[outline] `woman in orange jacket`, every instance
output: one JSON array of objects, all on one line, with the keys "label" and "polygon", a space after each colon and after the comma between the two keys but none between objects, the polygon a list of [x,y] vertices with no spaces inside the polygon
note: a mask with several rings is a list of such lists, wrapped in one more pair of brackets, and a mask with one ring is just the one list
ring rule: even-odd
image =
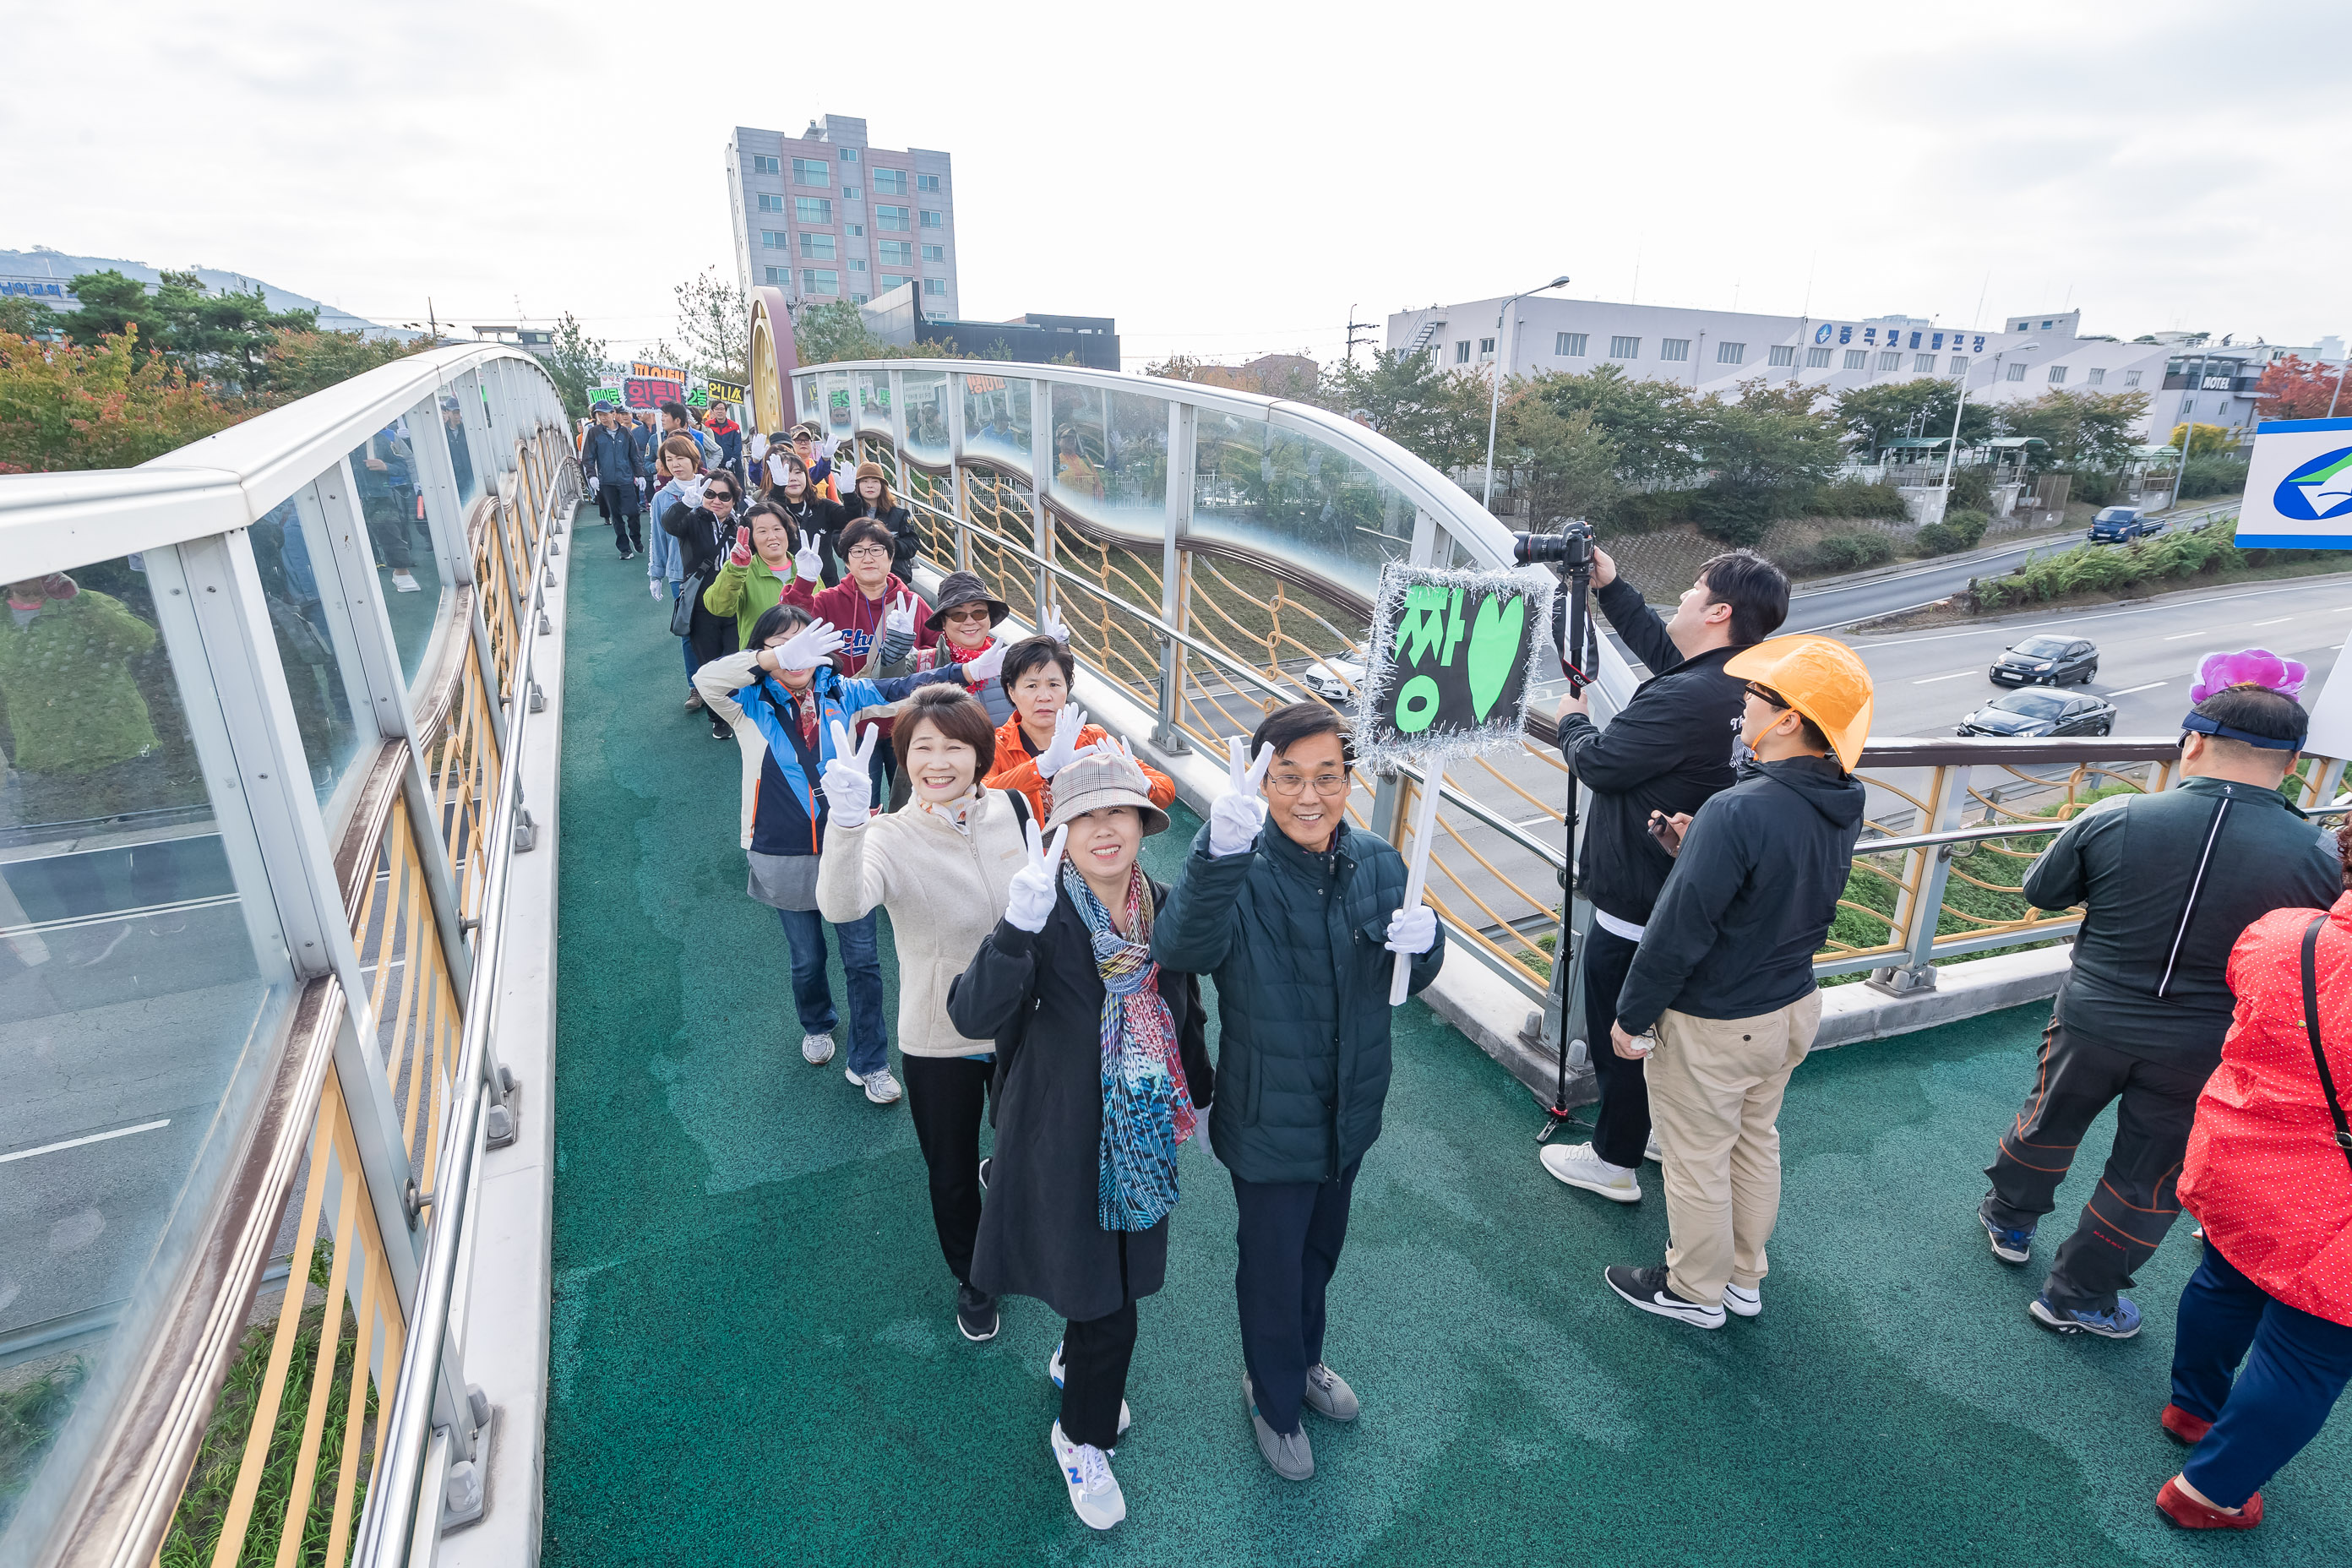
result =
[{"label": "woman in orange jacket", "polygon": [[[1069,705],[1076,660],[1067,647],[1054,636],[1039,634],[1015,644],[1005,651],[1001,678],[1002,687],[1013,706],[1013,714],[997,731],[994,765],[985,783],[992,789],[1017,791],[1026,796],[1037,821],[1051,816],[1051,780],[1059,770],[1089,746],[1112,744],[1107,730],[1087,722],[1084,711]],[[1164,811],[1176,796],[1173,782],[1163,773],[1139,763],[1148,784],[1151,805]]]}]

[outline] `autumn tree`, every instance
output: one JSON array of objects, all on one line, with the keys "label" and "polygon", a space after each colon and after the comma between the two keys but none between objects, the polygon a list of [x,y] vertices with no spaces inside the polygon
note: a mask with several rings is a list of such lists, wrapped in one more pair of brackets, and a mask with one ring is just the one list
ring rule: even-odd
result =
[{"label": "autumn tree", "polygon": [[136,322],[89,347],[72,341],[48,342],[0,332],[0,473],[132,467],[234,424],[253,411],[218,395],[160,353],[142,348]]},{"label": "autumn tree", "polygon": [[2306,420],[2330,417],[2352,410],[2352,403],[2340,398],[2347,365],[2311,362],[2291,353],[2265,366],[2256,384],[2255,395],[2265,400],[2263,418],[2282,420]]},{"label": "autumn tree", "polygon": [[2150,395],[2141,391],[2106,393],[2053,387],[2031,403],[2004,405],[2000,412],[2011,434],[2039,438],[2046,443],[2053,461],[2063,467],[2100,470],[2121,468],[2137,441],[2136,431],[2150,407]]}]

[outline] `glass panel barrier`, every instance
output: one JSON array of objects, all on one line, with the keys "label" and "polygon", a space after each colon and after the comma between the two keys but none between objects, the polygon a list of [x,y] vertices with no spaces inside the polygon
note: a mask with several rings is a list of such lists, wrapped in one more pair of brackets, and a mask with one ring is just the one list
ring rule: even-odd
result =
[{"label": "glass panel barrier", "polygon": [[1203,409],[1197,415],[1193,534],[1294,561],[1370,598],[1375,590],[1381,563],[1407,559],[1417,510],[1411,500],[1337,448],[1314,437],[1281,430],[1264,421]]},{"label": "glass panel barrier", "polygon": [[[215,1125],[234,1126],[259,1084],[257,1045],[277,1029],[293,992],[271,911],[243,907],[260,881],[249,828],[233,795],[217,819],[198,747],[225,755],[224,719],[209,695],[191,712],[174,656],[191,662],[189,687],[210,693],[203,656],[166,645],[148,567],[177,584],[177,554],[167,548],[10,585],[0,627],[0,742],[10,766],[0,787],[0,1322],[12,1425],[0,1441],[0,1531],[43,1529],[37,1516],[71,1490],[62,1479],[37,1486],[44,1468],[68,1478],[118,1393],[121,1363],[148,1335],[142,1284],[181,1276],[226,1159]],[[26,1402],[16,1395],[38,1384],[47,1396]]]},{"label": "glass panel barrier", "polygon": [[827,439],[832,442],[845,439],[852,435],[852,392],[846,373],[836,373],[825,376],[825,414],[824,429],[829,433]]},{"label": "glass panel barrier", "polygon": [[1051,391],[1055,458],[1050,490],[1055,500],[1088,521],[1152,539],[1161,538],[1166,525],[1169,404],[1137,395],[1055,384]]},{"label": "glass panel barrier", "polygon": [[951,458],[948,379],[947,373],[909,371],[901,374],[900,382],[906,424],[907,455],[918,461],[944,468]]},{"label": "glass panel barrier", "polygon": [[481,482],[476,468],[464,426],[461,381],[446,390],[437,401],[437,423],[441,426],[459,498],[461,515],[469,509],[481,492]]},{"label": "glass panel barrier", "polygon": [[795,384],[798,390],[798,412],[793,422],[822,423],[823,397],[819,378],[814,375],[795,377]]},{"label": "glass panel barrier", "polygon": [[350,459],[361,510],[379,572],[383,596],[405,682],[414,682],[432,637],[448,587],[424,511],[423,496],[416,479],[411,421],[404,416],[383,426],[352,449]]},{"label": "glass panel barrier", "polygon": [[1027,380],[1011,378],[1000,374],[965,374],[959,376],[964,405],[964,454],[1009,466],[1026,475],[1032,461],[1031,384]]},{"label": "glass panel barrier", "polygon": [[353,719],[353,692],[364,711],[365,693],[357,684],[357,662],[338,649],[352,635],[315,497],[289,497],[251,527],[249,538],[313,787],[322,805],[360,750],[362,737]]},{"label": "glass panel barrier", "polygon": [[887,372],[862,372],[856,373],[856,428],[862,432],[870,432],[888,436],[892,431]]}]

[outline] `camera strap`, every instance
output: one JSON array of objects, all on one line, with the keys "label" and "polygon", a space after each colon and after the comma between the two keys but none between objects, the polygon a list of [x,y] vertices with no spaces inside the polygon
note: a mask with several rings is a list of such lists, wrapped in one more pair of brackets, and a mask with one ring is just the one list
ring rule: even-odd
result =
[{"label": "camera strap", "polygon": [[2320,1082],[2335,1122],[2336,1143],[2345,1154],[2348,1163],[2352,1163],[2352,1128],[2336,1091],[2323,1044],[2319,1021],[2319,1001],[2315,968],[2315,952],[2318,938],[2329,917],[2324,913],[2315,916],[2305,931],[2301,946],[2300,967],[2305,1027]]}]

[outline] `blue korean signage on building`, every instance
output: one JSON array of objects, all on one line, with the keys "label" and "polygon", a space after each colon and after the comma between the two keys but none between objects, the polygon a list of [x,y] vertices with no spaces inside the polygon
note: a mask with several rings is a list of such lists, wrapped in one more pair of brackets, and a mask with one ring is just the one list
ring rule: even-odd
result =
[{"label": "blue korean signage on building", "polygon": [[1871,325],[1822,323],[1814,331],[1813,342],[1818,345],[1836,344],[1903,349],[1941,351],[1948,347],[1954,353],[1982,353],[1986,341],[1985,335],[1928,329],[1915,330]]}]

